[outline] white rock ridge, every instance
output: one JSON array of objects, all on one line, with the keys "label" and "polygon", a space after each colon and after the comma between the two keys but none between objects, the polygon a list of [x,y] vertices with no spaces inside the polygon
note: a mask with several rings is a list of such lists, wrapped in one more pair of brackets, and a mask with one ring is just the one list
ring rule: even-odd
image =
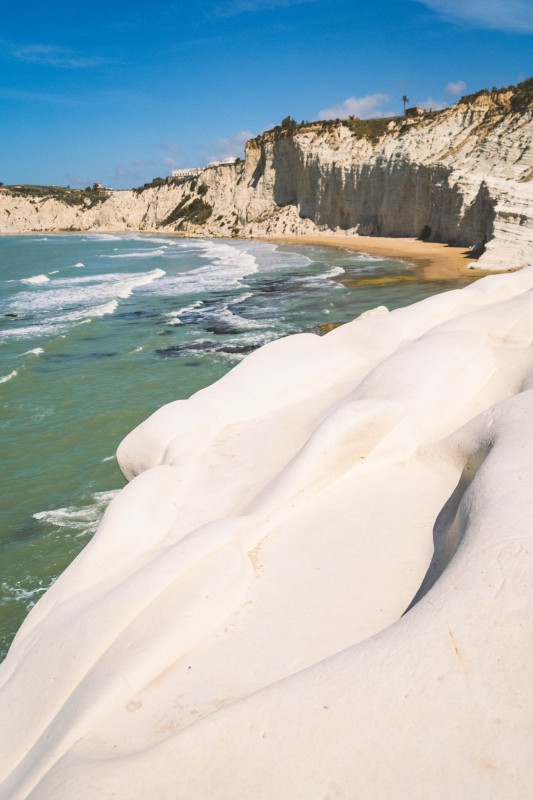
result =
[{"label": "white rock ridge", "polygon": [[376,120],[323,122],[268,132],[247,143],[245,161],[232,165],[220,165],[203,170],[201,177],[142,190],[118,192],[88,208],[51,198],[46,199],[0,191],[0,233],[71,230],[176,230],[191,236],[267,236],[338,231],[363,235],[417,237],[424,231],[429,240],[465,246],[488,242],[478,265],[488,269],[520,267],[530,263],[533,246],[533,111],[530,101],[519,101],[518,90],[468,97],[452,108],[415,119],[401,118],[383,124]]},{"label": "white rock ridge", "polygon": [[512,274],[493,276],[392,312],[379,308],[323,336],[302,334],[278,340],[251,354],[222,379],[188,399],[163,407],[124,440],[117,455],[130,482],[109,507],[93,540],[30,612],[0,670],[0,797],[12,800],[134,799],[183,800],[279,800],[370,797],[374,800],[451,800],[456,797],[519,800],[528,796],[532,781],[533,708],[531,611],[533,600],[533,267]]}]

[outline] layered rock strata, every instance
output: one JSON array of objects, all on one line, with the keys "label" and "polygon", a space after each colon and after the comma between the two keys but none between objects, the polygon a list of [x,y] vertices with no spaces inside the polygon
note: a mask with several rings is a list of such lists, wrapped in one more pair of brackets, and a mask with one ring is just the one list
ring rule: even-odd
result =
[{"label": "layered rock strata", "polygon": [[517,267],[530,263],[533,244],[533,110],[528,102],[517,107],[515,91],[468,97],[449,110],[412,119],[396,119],[374,130],[372,121],[317,123],[272,131],[247,142],[245,162],[208,168],[197,178],[134,191],[121,191],[90,206],[70,205],[59,200],[17,196],[7,191],[0,192],[0,232],[80,230],[175,230],[195,236],[270,236],[338,230],[363,235],[417,237],[422,233],[430,240],[465,246],[488,244],[478,265],[489,269]]},{"label": "layered rock strata", "polygon": [[533,267],[513,274],[493,276],[390,313],[381,307],[323,336],[299,334],[263,346],[208,389],[159,410],[120,444],[118,458],[131,483],[113,500],[93,540],[28,615],[0,671],[0,798],[58,800],[156,797],[161,800],[312,799],[335,797],[411,800],[470,798],[524,800],[532,785],[533,691],[529,669],[532,661],[533,545],[531,498],[533,490]]}]

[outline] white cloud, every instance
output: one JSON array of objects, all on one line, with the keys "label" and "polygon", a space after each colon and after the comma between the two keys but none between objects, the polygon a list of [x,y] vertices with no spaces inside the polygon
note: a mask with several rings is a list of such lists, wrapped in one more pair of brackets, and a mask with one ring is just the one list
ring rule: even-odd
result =
[{"label": "white cloud", "polygon": [[524,33],[533,32],[533,6],[530,0],[417,0],[449,21],[465,23],[471,26]]},{"label": "white cloud", "polygon": [[109,59],[104,58],[100,56],[83,56],[65,48],[53,45],[41,44],[30,44],[13,49],[12,54],[16,59],[31,63],[41,64],[66,68],[91,68],[99,66],[103,64],[111,63]]},{"label": "white cloud", "polygon": [[162,163],[163,165],[167,167],[176,168],[178,164],[178,162],[173,158],[168,156],[163,158]]},{"label": "white cloud", "polygon": [[446,84],[445,89],[446,94],[452,97],[457,97],[463,94],[467,86],[466,82],[462,81],[458,81],[456,82],[450,82]]},{"label": "white cloud", "polygon": [[429,97],[423,101],[416,104],[419,107],[429,111],[429,110],[436,111],[446,108],[448,104],[442,101],[436,99]]},{"label": "white cloud", "polygon": [[169,141],[165,141],[160,144],[161,149],[166,152],[175,154],[179,152],[179,147],[175,142]]},{"label": "white cloud", "polygon": [[360,98],[352,97],[335,106],[323,109],[319,111],[318,118],[322,120],[341,118],[342,119],[351,116],[362,118],[371,118],[393,116],[393,112],[384,111],[381,106],[391,99],[390,95],[382,93],[377,93]]},{"label": "white cloud", "polygon": [[220,138],[216,143],[213,151],[208,161],[222,161],[230,159],[244,156],[244,146],[247,140],[253,138],[254,134],[248,130],[243,130],[229,138]]},{"label": "white cloud", "polygon": [[242,13],[253,13],[271,10],[316,2],[316,0],[231,0],[217,6],[214,11],[214,16],[231,16]]}]

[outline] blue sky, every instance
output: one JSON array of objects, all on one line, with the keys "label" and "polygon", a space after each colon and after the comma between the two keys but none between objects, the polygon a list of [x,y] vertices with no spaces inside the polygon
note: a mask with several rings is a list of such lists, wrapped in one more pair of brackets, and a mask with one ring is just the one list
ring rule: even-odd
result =
[{"label": "blue sky", "polygon": [[128,188],[167,174],[175,167],[201,166],[210,161],[241,154],[244,140],[280,122],[288,113],[298,121],[352,114],[363,117],[400,113],[404,93],[416,104],[438,107],[455,102],[461,94],[514,83],[532,75],[533,0],[252,0],[198,0],[194,3],[93,0],[89,3],[27,1],[3,5],[0,40],[0,182],[84,186],[97,180],[116,188]]}]

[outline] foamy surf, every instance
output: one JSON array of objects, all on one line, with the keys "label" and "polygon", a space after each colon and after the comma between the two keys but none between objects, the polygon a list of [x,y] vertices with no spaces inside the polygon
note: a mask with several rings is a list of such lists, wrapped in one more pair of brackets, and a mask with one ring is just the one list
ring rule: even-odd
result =
[{"label": "foamy surf", "polygon": [[164,316],[168,318],[167,324],[174,325],[181,324],[181,317],[194,311],[200,308],[204,305],[203,301],[197,301],[189,305],[179,309],[175,311],[165,313]]},{"label": "foamy surf", "polygon": [[0,377],[0,384],[6,383],[10,381],[15,377],[19,374],[18,373],[17,370],[13,370],[12,372],[7,375],[3,376]]},{"label": "foamy surf", "polygon": [[122,253],[102,255],[102,258],[124,259],[135,258],[151,258],[163,255],[166,253],[163,247],[155,249],[151,250],[134,251]]},{"label": "foamy surf", "polygon": [[189,250],[209,262],[206,266],[198,267],[175,277],[169,277],[159,286],[159,291],[164,291],[170,293],[200,293],[212,291],[233,289],[243,286],[242,280],[246,277],[258,272],[258,262],[252,253],[238,247],[210,242],[201,242],[194,246],[189,244],[183,245]]},{"label": "foamy surf", "polygon": [[118,494],[119,490],[110,490],[112,491],[97,492],[92,495],[92,501],[84,506],[70,506],[38,512],[32,515],[34,519],[61,529],[69,529],[77,534],[93,534],[96,530],[106,508],[113,498]]},{"label": "foamy surf", "polygon": [[0,585],[1,599],[2,606],[11,603],[22,603],[28,612],[39,599],[55,581],[55,578],[50,580],[45,581],[41,580],[37,581],[31,578],[26,578],[11,584],[4,580]]},{"label": "foamy surf", "polygon": [[43,284],[49,282],[50,278],[47,275],[41,274],[25,279],[21,279],[21,283],[32,285],[35,284]]},{"label": "foamy surf", "polygon": [[44,348],[40,347],[36,347],[36,348],[31,349],[22,353],[23,357],[25,355],[34,355],[37,357],[44,353]]}]

